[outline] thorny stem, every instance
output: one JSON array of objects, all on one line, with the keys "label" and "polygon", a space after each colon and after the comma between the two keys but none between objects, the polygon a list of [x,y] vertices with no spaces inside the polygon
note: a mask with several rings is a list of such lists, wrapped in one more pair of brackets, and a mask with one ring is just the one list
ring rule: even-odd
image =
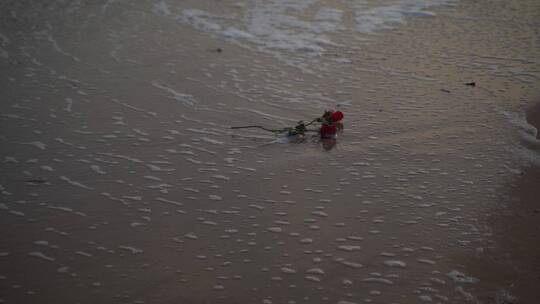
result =
[{"label": "thorny stem", "polygon": [[276,133],[283,133],[288,132],[289,135],[305,134],[303,133],[307,132],[318,132],[318,130],[312,130],[305,128],[316,122],[321,122],[325,119],[324,115],[323,117],[318,117],[306,124],[303,123],[303,121],[299,121],[297,125],[294,127],[288,127],[281,129],[270,129],[259,125],[255,125],[239,126],[231,127],[231,129],[258,128],[269,132]]},{"label": "thorny stem", "polygon": [[[290,127],[289,127],[281,129],[269,129],[262,126],[256,125],[250,125],[246,126],[241,126],[231,127],[231,129],[237,129],[254,128],[258,128],[269,132],[278,133],[282,133],[292,131],[295,129]],[[316,130],[312,130],[306,129],[305,132],[319,132]],[[304,126],[307,126],[311,124],[312,124],[315,120]]]},{"label": "thorny stem", "polygon": [[279,133],[287,131],[290,128],[280,129],[269,129],[262,126],[256,125],[250,125],[246,126],[241,126],[231,127],[231,129],[236,129],[253,128],[257,128],[270,132],[275,132]]}]

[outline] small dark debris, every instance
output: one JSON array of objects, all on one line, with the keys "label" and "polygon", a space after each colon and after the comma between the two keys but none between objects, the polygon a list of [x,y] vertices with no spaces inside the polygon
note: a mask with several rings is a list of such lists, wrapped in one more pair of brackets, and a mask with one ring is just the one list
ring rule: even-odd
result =
[{"label": "small dark debris", "polygon": [[452,91],[445,89],[440,89],[441,91],[446,93],[450,93]]},{"label": "small dark debris", "polygon": [[470,83],[465,83],[465,85],[475,87],[476,85],[476,83],[474,82],[468,82]]},{"label": "small dark debris", "polygon": [[48,181],[44,179],[30,179],[28,180],[24,180],[23,182],[34,184],[40,184],[45,183]]},{"label": "small dark debris", "polygon": [[540,209],[535,209],[534,212],[536,213],[540,213]]},{"label": "small dark debris", "polygon": [[216,51],[219,53],[223,51],[221,48],[217,48]]}]

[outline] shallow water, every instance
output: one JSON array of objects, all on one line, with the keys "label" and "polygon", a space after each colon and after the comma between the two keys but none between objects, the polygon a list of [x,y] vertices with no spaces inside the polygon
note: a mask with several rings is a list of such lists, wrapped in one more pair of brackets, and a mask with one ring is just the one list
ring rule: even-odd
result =
[{"label": "shallow water", "polygon": [[[2,70],[1,141],[0,217],[4,226],[0,251],[1,300],[6,303],[37,302],[78,303],[306,303],[511,302],[521,296],[506,278],[485,281],[467,261],[497,255],[521,262],[499,245],[485,214],[510,202],[508,185],[521,178],[523,169],[539,159],[534,130],[521,113],[538,95],[540,68],[534,25],[538,23],[538,4],[531,0],[508,4],[404,1],[255,1],[247,4],[231,1],[165,1],[49,2],[19,1],[0,5],[0,65]],[[332,106],[345,112],[345,129],[333,146],[310,136],[303,142],[291,142],[259,130],[231,130],[231,126],[258,124],[276,129],[313,119]]]}]

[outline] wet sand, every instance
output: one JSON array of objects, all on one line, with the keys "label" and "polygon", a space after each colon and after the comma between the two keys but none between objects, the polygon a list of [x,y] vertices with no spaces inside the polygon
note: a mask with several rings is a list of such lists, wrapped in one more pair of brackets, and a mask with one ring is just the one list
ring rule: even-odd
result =
[{"label": "wet sand", "polygon": [[[0,86],[5,95],[1,104],[1,220],[4,227],[0,252],[1,300],[6,303],[400,303],[534,303],[538,295],[538,170],[526,156],[534,155],[536,141],[521,135],[531,131],[520,114],[538,96],[538,65],[531,23],[536,22],[534,1],[493,5],[489,2],[465,3],[438,9],[435,18],[410,18],[405,25],[350,42],[351,30],[337,31],[334,38],[347,46],[327,46],[321,57],[300,53],[272,53],[260,46],[235,44],[178,20],[183,9],[194,7],[207,11],[195,24],[218,28],[209,22],[239,22],[209,15],[224,10],[234,15],[252,9],[222,1],[173,4],[111,1],[103,3],[27,3],[0,10],[3,17],[1,70],[5,71]],[[345,130],[330,150],[315,136],[296,144],[257,130],[230,130],[231,126],[255,124],[281,128],[317,116],[338,101],[345,114]],[[317,6],[297,14],[306,21],[315,13]],[[354,21],[350,15],[344,15],[344,27]],[[499,26],[501,17],[513,27]],[[532,126],[536,118],[534,113],[528,116]],[[464,85],[474,80],[476,87]]]},{"label": "wet sand", "polygon": [[537,130],[536,138],[540,139],[540,132],[537,131],[540,130],[540,103],[530,107],[527,111],[527,121],[530,125],[534,126]]},{"label": "wet sand", "polygon": [[[533,164],[523,166],[522,168],[507,186],[508,192],[504,199],[504,205],[488,210],[486,223],[491,227],[493,239],[491,246],[482,251],[482,255],[461,257],[458,260],[473,274],[477,277],[487,286],[505,286],[504,291],[500,290],[496,294],[481,292],[478,298],[483,302],[508,303],[535,303],[538,298],[538,286],[540,278],[540,222],[540,168]],[[535,105],[526,110],[526,119],[528,123],[538,129],[540,125],[540,105]],[[528,140],[523,143],[534,151],[540,151],[540,144]]]},{"label": "wet sand", "polygon": [[[495,227],[494,231],[498,247],[503,254],[493,258],[502,263],[508,269],[512,269],[507,282],[524,303],[534,303],[538,298],[538,285],[540,281],[540,237],[540,169],[536,166],[524,167],[520,177],[509,186],[509,208],[504,210],[495,210],[490,217],[490,223]],[[538,129],[540,128],[540,105],[536,105],[527,111],[527,121]],[[540,151],[539,144],[536,151]],[[507,254],[508,259],[504,259]]]},{"label": "wet sand", "polygon": [[523,168],[522,177],[509,186],[509,208],[502,210],[495,210],[491,213],[489,222],[493,225],[497,249],[493,258],[501,268],[506,269],[504,278],[508,285],[510,290],[515,290],[515,294],[520,296],[520,300],[525,303],[533,303],[537,301],[538,293],[537,287],[540,281],[540,246],[538,241],[540,237],[540,205],[539,201],[540,193],[538,186],[540,182],[540,170],[536,167]]}]

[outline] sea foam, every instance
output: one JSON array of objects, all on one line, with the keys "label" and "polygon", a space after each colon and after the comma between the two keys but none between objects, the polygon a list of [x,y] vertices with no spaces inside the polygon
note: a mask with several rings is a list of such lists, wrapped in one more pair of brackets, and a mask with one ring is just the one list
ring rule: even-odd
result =
[{"label": "sea foam", "polygon": [[[351,2],[339,7],[330,7],[331,3],[315,0],[272,0],[268,1],[257,1],[251,6],[242,6],[240,17],[226,14],[217,14],[194,8],[184,8],[177,17],[179,21],[201,31],[209,33],[217,37],[240,45],[249,48],[272,54],[278,58],[290,62],[290,56],[284,55],[291,52],[302,58],[316,58],[322,56],[330,47],[339,47],[340,43],[332,37],[342,31],[348,31],[356,34],[350,37],[362,39],[365,35],[384,30],[392,29],[404,23],[407,17],[423,17],[436,15],[430,9],[435,7],[452,5],[455,0],[433,0],[429,1],[413,0],[397,0],[386,2],[382,5],[369,1]],[[348,25],[343,15],[351,11],[354,18],[354,25]],[[316,8],[315,14],[309,14],[312,9]]]}]

